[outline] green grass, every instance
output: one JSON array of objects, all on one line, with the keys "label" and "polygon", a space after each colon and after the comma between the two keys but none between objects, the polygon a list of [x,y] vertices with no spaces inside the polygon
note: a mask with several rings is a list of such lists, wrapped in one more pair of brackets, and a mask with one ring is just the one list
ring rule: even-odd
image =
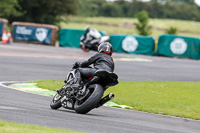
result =
[{"label": "green grass", "polygon": [[107,92],[111,92],[113,91],[117,97],[112,101],[123,105],[123,104],[134,107],[133,108],[133,109],[141,111],[150,112],[168,115],[178,116],[188,118],[196,119],[200,119],[200,90],[199,85],[200,87],[200,82],[164,82],[158,81],[160,82],[150,81],[147,81],[143,82],[120,82],[119,86],[113,87]]},{"label": "green grass", "polygon": [[[93,28],[95,28],[102,31],[105,31],[109,34],[107,35],[116,34],[133,34],[137,35],[137,32],[135,28],[133,27],[127,27],[127,24],[133,26],[133,23],[138,21],[134,18],[121,18],[101,17],[74,17],[72,16],[68,18],[68,23],[64,22],[60,23],[62,29],[63,28],[82,29],[87,25],[89,25]],[[160,35],[165,33],[165,30],[172,26],[173,27],[177,27],[178,31],[178,35],[193,37],[200,37],[200,22],[190,21],[181,20],[167,19],[151,19],[150,18],[149,23],[153,28],[151,37],[152,35],[157,40]]]},{"label": "green grass", "polygon": [[[137,33],[136,29],[134,29],[119,27],[109,26],[109,29],[107,25],[101,25],[93,24],[89,24],[91,27],[96,29],[100,31],[105,31],[108,35],[115,34],[137,34]],[[61,23],[61,27],[63,28],[78,29],[84,29],[87,24],[88,26],[88,23],[78,23],[71,22],[67,23]]]},{"label": "green grass", "polygon": [[45,127],[32,125],[19,124],[14,122],[9,122],[0,120],[0,133],[82,133],[80,132],[73,131],[71,130],[67,130],[52,128]]},{"label": "green grass", "polygon": [[32,83],[37,83],[37,86],[40,88],[51,90],[55,91],[60,89],[64,84],[64,81],[62,80],[36,80],[29,82]]},{"label": "green grass", "polygon": [[[133,110],[135,110],[154,113],[176,116],[200,120],[200,82],[174,82],[151,81],[142,81],[130,82],[120,81],[118,85],[113,87],[112,87],[105,92],[105,95],[109,93],[114,93],[115,97],[112,101],[118,104],[123,105],[127,105],[133,107]],[[43,88],[52,90],[56,90],[60,88],[64,85],[64,82],[59,80],[60,81],[54,80],[42,80],[38,81],[34,81],[32,82],[38,83],[37,86]]]}]

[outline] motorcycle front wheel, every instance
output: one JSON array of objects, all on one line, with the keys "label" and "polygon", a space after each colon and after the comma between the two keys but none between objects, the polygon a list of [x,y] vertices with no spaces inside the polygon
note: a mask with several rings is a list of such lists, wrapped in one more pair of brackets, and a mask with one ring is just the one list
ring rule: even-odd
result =
[{"label": "motorcycle front wheel", "polygon": [[83,47],[85,46],[81,45],[80,44],[81,49],[85,52],[89,52],[90,50]]},{"label": "motorcycle front wheel", "polygon": [[61,99],[62,97],[57,93],[53,98],[50,104],[50,107],[53,109],[57,109],[61,107]]},{"label": "motorcycle front wheel", "polygon": [[74,109],[77,113],[81,114],[85,114],[89,112],[91,110],[96,107],[96,106],[99,102],[101,99],[103,95],[104,91],[102,86],[98,84],[93,84],[95,85],[90,85],[87,89],[89,90],[89,94],[88,92],[87,95],[84,99],[80,100],[76,100],[75,104],[74,105]]}]

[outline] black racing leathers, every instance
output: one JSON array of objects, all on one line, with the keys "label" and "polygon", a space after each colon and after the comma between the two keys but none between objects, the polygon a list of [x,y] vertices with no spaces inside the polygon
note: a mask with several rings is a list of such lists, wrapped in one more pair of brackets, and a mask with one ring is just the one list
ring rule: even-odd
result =
[{"label": "black racing leathers", "polygon": [[[97,53],[86,61],[83,62],[78,65],[81,67],[77,68],[76,74],[75,72],[76,76],[74,77],[76,77],[74,81],[77,83],[73,85],[78,87],[76,88],[79,88],[81,85],[82,77],[85,78],[91,78],[97,70],[101,69],[102,70],[106,70],[110,72],[113,72],[114,70],[114,64],[113,60],[111,56],[104,53]],[[93,68],[89,67],[92,63],[94,67]]]},{"label": "black racing leathers", "polygon": [[81,63],[81,67],[87,67],[92,64],[93,64],[94,68],[98,70],[99,69],[107,70],[108,71],[113,72],[114,70],[114,64],[113,60],[111,56],[104,53],[98,53],[96,54],[90,58],[88,60]]}]

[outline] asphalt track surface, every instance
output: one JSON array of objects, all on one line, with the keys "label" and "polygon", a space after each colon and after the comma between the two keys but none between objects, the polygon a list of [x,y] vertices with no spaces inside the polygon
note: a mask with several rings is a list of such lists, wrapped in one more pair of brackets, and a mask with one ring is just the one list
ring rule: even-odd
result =
[{"label": "asphalt track surface", "polygon": [[[75,61],[84,61],[96,52],[83,53],[80,49],[68,48],[63,48],[47,46],[24,44],[14,44],[6,45],[0,44],[0,119],[3,120],[12,121],[20,123],[31,124],[72,130],[93,133],[125,133],[129,132],[138,133],[181,133],[185,132],[190,133],[200,133],[200,121],[170,116],[166,116],[155,114],[108,107],[102,107],[98,109],[95,109],[85,115],[78,114],[73,111],[64,109],[54,110],[50,109],[49,105],[52,98],[48,96],[44,96],[20,91],[6,87],[7,84],[14,81],[21,82],[43,79],[48,79],[63,80]],[[136,55],[114,53],[113,56],[115,60],[116,67],[115,72],[119,75],[119,80],[132,81],[192,81],[196,82],[200,81],[200,60],[182,59],[152,56]]]}]

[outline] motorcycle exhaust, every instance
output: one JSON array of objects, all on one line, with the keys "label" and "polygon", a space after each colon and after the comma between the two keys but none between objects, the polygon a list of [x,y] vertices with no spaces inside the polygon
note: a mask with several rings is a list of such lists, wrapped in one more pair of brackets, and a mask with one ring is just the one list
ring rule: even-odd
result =
[{"label": "motorcycle exhaust", "polygon": [[114,98],[114,94],[110,93],[108,95],[101,99],[98,105],[97,104],[97,108],[101,106],[110,100]]}]

